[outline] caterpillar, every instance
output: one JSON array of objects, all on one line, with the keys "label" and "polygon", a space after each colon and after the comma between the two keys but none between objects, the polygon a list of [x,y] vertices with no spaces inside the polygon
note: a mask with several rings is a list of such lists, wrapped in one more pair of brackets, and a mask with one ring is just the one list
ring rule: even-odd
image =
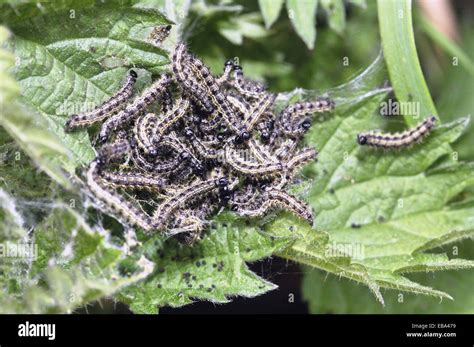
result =
[{"label": "caterpillar", "polygon": [[363,133],[359,133],[357,136],[357,143],[360,145],[364,145],[389,149],[397,149],[411,146],[413,144],[421,141],[424,137],[428,135],[435,125],[437,118],[434,116],[429,116],[413,128],[405,131],[401,133],[389,134],[374,131]]},{"label": "caterpillar", "polygon": [[154,229],[151,217],[141,211],[114,191],[102,185],[100,172],[102,171],[102,163],[96,159],[90,164],[86,174],[86,184],[97,201],[110,212],[125,224],[132,225],[137,225],[147,231],[151,231]]},{"label": "caterpillar", "polygon": [[253,139],[252,139],[248,141],[248,146],[252,154],[261,162],[276,162],[279,160],[271,154],[270,153],[266,148]]},{"label": "caterpillar", "polygon": [[244,122],[244,125],[247,130],[247,131],[251,131],[260,118],[273,104],[276,97],[276,95],[274,94],[265,94],[267,95],[263,96],[256,106],[252,109],[252,114],[251,112]]},{"label": "caterpillar", "polygon": [[295,155],[290,158],[285,164],[285,171],[281,174],[279,182],[275,181],[274,187],[280,190],[284,188],[290,181],[293,176],[294,178],[294,172],[300,167],[316,157],[318,152],[312,148],[306,148],[301,151]]},{"label": "caterpillar", "polygon": [[270,162],[260,163],[248,162],[241,159],[235,151],[229,146],[227,146],[225,152],[225,162],[235,170],[245,175],[260,176],[264,175],[265,176],[280,175],[285,168],[284,164],[280,162]]},{"label": "caterpillar", "polygon": [[137,74],[134,70],[130,70],[126,80],[121,89],[118,91],[111,97],[92,111],[72,115],[66,122],[65,127],[66,132],[70,132],[77,128],[94,124],[103,120],[115,111],[129,99],[133,92],[133,88],[137,79]]},{"label": "caterpillar", "polygon": [[129,153],[131,149],[129,141],[126,138],[118,137],[113,143],[104,145],[98,152],[98,157],[103,164],[117,161],[123,158],[127,154]]},{"label": "caterpillar", "polygon": [[146,115],[138,117],[133,128],[133,132],[135,141],[137,146],[147,155],[154,157],[158,154],[151,141],[151,135],[154,128],[158,120],[154,113],[147,113]]},{"label": "caterpillar", "polygon": [[216,79],[216,83],[219,85],[221,85],[228,81],[230,77],[230,75],[234,67],[234,62],[232,59],[228,59],[224,64],[224,71],[222,75]]},{"label": "caterpillar", "polygon": [[142,155],[137,147],[134,147],[132,153],[132,160],[136,166],[149,172],[159,173],[165,175],[171,175],[175,171],[182,165],[183,165],[183,161],[178,158],[173,158],[163,162],[157,163],[151,162],[144,157]]},{"label": "caterpillar", "polygon": [[158,45],[162,43],[169,35],[172,28],[172,26],[170,25],[161,25],[153,28],[152,32],[150,34],[149,39],[156,45]]},{"label": "caterpillar", "polygon": [[258,202],[249,208],[243,207],[238,207],[236,212],[241,216],[250,217],[260,217],[267,213],[268,210],[274,208],[283,208],[306,220],[311,224],[313,223],[313,216],[308,206],[284,191],[275,189],[271,189],[263,193],[261,198]]},{"label": "caterpillar", "polygon": [[264,116],[264,120],[263,120],[257,124],[257,128],[260,134],[260,140],[264,143],[268,143],[270,139],[273,132],[274,126],[274,119],[272,114],[267,114],[267,112]]},{"label": "caterpillar", "polygon": [[217,179],[211,179],[203,181],[199,181],[180,191],[175,195],[160,205],[152,216],[154,224],[160,229],[164,227],[170,216],[175,210],[189,203],[193,200],[199,197],[203,197],[214,189],[228,185],[228,180],[224,177]]},{"label": "caterpillar", "polygon": [[304,164],[313,159],[317,156],[317,151],[313,148],[305,148],[295,155],[290,158],[286,163],[286,166],[289,171],[294,170]]},{"label": "caterpillar", "polygon": [[222,119],[217,111],[214,111],[210,117],[204,120],[201,120],[201,122],[199,125],[200,130],[201,130],[206,133],[210,133],[211,132],[217,128],[222,125]]},{"label": "caterpillar", "polygon": [[250,109],[246,103],[242,100],[232,95],[227,95],[226,98],[227,100],[234,109],[240,114],[242,119],[245,119],[250,113]]},{"label": "caterpillar", "polygon": [[184,116],[188,111],[190,107],[190,103],[188,99],[179,98],[176,103],[171,110],[162,117],[158,119],[158,121],[154,129],[152,134],[153,138],[151,141],[158,142],[161,137],[173,124]]},{"label": "caterpillar", "polygon": [[126,108],[104,122],[99,133],[99,139],[100,143],[104,143],[107,139],[112,131],[116,130],[119,127],[132,120],[137,115],[144,110],[159,97],[164,93],[171,80],[170,76],[164,74],[138,97],[129,105]]},{"label": "caterpillar", "polygon": [[190,128],[186,128],[185,131],[185,135],[186,137],[190,142],[192,146],[196,151],[199,156],[205,159],[214,159],[218,158],[221,154],[221,152],[209,147],[209,146],[195,136],[194,132]]},{"label": "caterpillar", "polygon": [[235,81],[234,86],[239,92],[246,97],[253,98],[257,98],[262,96],[266,92],[266,87],[262,84],[258,82],[249,80],[248,79],[244,79],[243,75],[243,71],[242,67],[238,65],[234,65],[234,77]]},{"label": "caterpillar", "polygon": [[[274,111],[275,94],[268,92],[263,84],[244,78],[242,68],[230,60],[225,63],[223,72],[217,76],[211,75],[209,68],[195,56],[187,52],[185,45],[180,42],[172,53],[172,75],[163,75],[140,95],[113,109],[112,115],[104,119],[99,135],[100,148],[96,158],[88,166],[86,186],[96,201],[125,223],[140,227],[147,231],[160,231],[168,235],[176,235],[190,243],[197,239],[209,222],[208,215],[229,207],[241,215],[251,217],[262,216],[273,208],[286,209],[312,223],[312,212],[308,206],[282,190],[295,177],[297,169],[315,157],[318,153],[312,148],[300,148],[303,134],[311,124],[311,114],[335,108],[331,99],[322,99],[290,105],[281,112]],[[147,191],[153,203],[147,205],[146,211],[153,207],[153,212],[146,212],[127,195],[129,190],[136,192]],[[91,120],[83,124],[93,124]],[[153,104],[158,99],[160,104]],[[425,130],[420,128],[418,134]]]},{"label": "caterpillar", "polygon": [[198,80],[203,81],[206,89],[214,106],[224,120],[232,131],[238,134],[239,140],[243,140],[245,141],[249,139],[250,135],[240,123],[225,97],[221,92],[218,85],[209,70],[200,60],[192,56],[188,56],[188,63]]},{"label": "caterpillar", "polygon": [[186,68],[184,64],[187,57],[186,47],[185,47],[184,43],[179,43],[175,48],[172,59],[172,69],[175,77],[181,85],[183,89],[189,92],[193,99],[195,101],[207,112],[212,112],[213,108],[212,104],[206,92],[188,72],[188,68]]},{"label": "caterpillar", "polygon": [[283,159],[287,158],[293,153],[296,148],[296,147],[299,143],[293,139],[286,139],[275,151],[275,156],[279,159]]},{"label": "caterpillar", "polygon": [[127,173],[106,171],[102,171],[100,175],[104,183],[115,188],[137,189],[141,190],[145,190],[157,192],[163,191],[167,185],[167,180],[152,174],[134,173],[131,172]]},{"label": "caterpillar", "polygon": [[335,105],[334,101],[328,98],[320,98],[314,101],[299,102],[288,106],[284,109],[280,117],[279,122],[281,124],[282,130],[286,135],[301,136],[311,125],[311,121],[309,117],[299,119],[303,116],[317,113],[330,111],[334,109]]},{"label": "caterpillar", "polygon": [[170,88],[165,88],[162,94],[161,99],[161,111],[162,113],[166,113],[171,109],[173,105],[172,94],[170,90]]},{"label": "caterpillar", "polygon": [[204,168],[200,160],[195,156],[193,152],[186,148],[186,147],[172,132],[172,134],[164,136],[160,139],[159,143],[156,143],[157,146],[163,147],[167,147],[171,149],[178,154],[178,158],[184,163],[189,163],[194,172],[198,173],[198,174],[204,170]]}]

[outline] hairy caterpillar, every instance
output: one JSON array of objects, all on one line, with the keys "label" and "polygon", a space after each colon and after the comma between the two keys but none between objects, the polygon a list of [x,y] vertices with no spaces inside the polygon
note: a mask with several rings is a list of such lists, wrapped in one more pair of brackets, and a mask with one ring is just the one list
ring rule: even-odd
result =
[{"label": "hairy caterpillar", "polygon": [[102,163],[98,159],[92,161],[86,174],[86,182],[88,187],[98,201],[109,211],[126,224],[132,225],[136,225],[142,228],[146,231],[154,230],[151,217],[141,211],[116,192],[104,186],[102,182],[100,173],[102,169]]},{"label": "hairy caterpillar", "polygon": [[200,157],[206,159],[215,159],[220,155],[222,151],[218,151],[212,148],[211,148],[206,144],[195,136],[194,132],[189,128],[185,129],[185,135],[189,141],[190,141],[192,146]]},{"label": "hairy caterpillar", "polygon": [[239,140],[243,140],[245,141],[249,139],[250,135],[240,123],[225,97],[220,90],[219,86],[207,67],[198,59],[193,56],[188,56],[188,64],[193,72],[197,79],[203,81],[203,84],[208,93],[213,105],[233,132],[237,133]]},{"label": "hairy caterpillar", "polygon": [[172,28],[172,26],[170,25],[161,25],[153,28],[152,32],[151,32],[149,37],[152,42],[156,45],[158,45],[162,43],[169,35]]},{"label": "hairy caterpillar", "polygon": [[413,128],[405,131],[401,133],[389,134],[373,131],[371,132],[361,133],[357,135],[357,141],[359,145],[364,145],[389,149],[395,149],[407,147],[422,140],[426,136],[427,136],[435,125],[437,118],[434,116],[429,116]]},{"label": "hairy caterpillar", "polygon": [[102,180],[108,185],[117,188],[136,189],[140,190],[157,191],[163,191],[167,185],[167,181],[164,179],[155,175],[150,174],[136,173],[126,173],[118,172],[102,171],[100,175]]},{"label": "hairy caterpillar", "polygon": [[175,48],[172,59],[172,67],[175,78],[178,80],[184,90],[185,90],[191,95],[193,100],[197,103],[207,112],[212,112],[213,106],[211,102],[209,97],[203,88],[199,84],[191,75],[191,73],[188,73],[189,67],[186,67],[185,64],[187,57],[187,53],[185,45],[183,43],[179,43]]},{"label": "hairy caterpillar", "polygon": [[[231,60],[226,61],[222,75],[213,76],[207,66],[195,56],[188,53],[184,44],[179,43],[173,52],[171,76],[163,75],[141,94],[113,111],[114,115],[104,120],[99,136],[99,142],[108,141],[98,151],[97,157],[89,166],[86,183],[98,202],[126,222],[149,231],[160,231],[169,235],[184,233],[184,240],[195,241],[209,222],[208,215],[229,206],[243,216],[261,216],[274,208],[284,208],[312,223],[312,212],[305,204],[282,190],[296,175],[296,169],[318,155],[314,148],[301,148],[302,133],[309,128],[312,113],[332,109],[335,103],[328,99],[318,99],[312,102],[301,102],[287,107],[281,112],[274,111],[275,94],[267,92],[264,85],[243,77],[242,68]],[[154,203],[146,205],[146,212],[133,202],[134,197],[127,190],[140,194],[138,203],[143,203],[143,190],[148,191],[145,198],[151,198]],[[159,105],[152,104],[159,99]]]},{"label": "hairy caterpillar", "polygon": [[126,108],[104,122],[101,128],[99,136],[99,141],[102,143],[106,141],[112,131],[116,130],[120,126],[128,122],[145,109],[166,91],[167,86],[170,84],[171,80],[170,76],[163,74],[159,80],[155,82],[143,92],[143,94],[138,97],[129,105]]},{"label": "hairy caterpillar", "polygon": [[242,216],[253,217],[260,217],[267,213],[268,210],[272,208],[283,208],[306,220],[311,224],[313,223],[313,216],[308,206],[291,195],[281,190],[272,189],[263,193],[261,199],[257,199],[257,203],[253,204],[249,207],[237,207],[237,213]]},{"label": "hairy caterpillar", "polygon": [[91,111],[72,115],[65,124],[65,129],[67,133],[79,127],[88,126],[103,120],[125,103],[131,96],[138,76],[134,70],[130,70],[126,80],[121,89],[106,101]]},{"label": "hairy caterpillar", "polygon": [[228,180],[223,177],[218,179],[211,179],[203,181],[199,181],[185,188],[169,199],[161,204],[155,212],[153,216],[153,221],[158,228],[164,228],[171,214],[180,207],[185,206],[193,200],[197,198],[203,197],[214,189],[228,185]]},{"label": "hairy caterpillar", "polygon": [[260,97],[264,94],[266,90],[265,86],[255,81],[247,80],[249,79],[244,79],[243,75],[243,71],[242,67],[238,65],[234,65],[234,80],[235,78],[234,86],[240,93],[246,97],[252,98],[256,98]]},{"label": "hairy caterpillar", "polygon": [[252,111],[249,115],[245,120],[244,123],[245,128],[246,127],[247,131],[251,131],[256,123],[257,123],[261,116],[263,116],[266,111],[272,106],[276,97],[276,95],[272,94],[265,94],[267,95],[263,96],[256,106],[252,109]]}]

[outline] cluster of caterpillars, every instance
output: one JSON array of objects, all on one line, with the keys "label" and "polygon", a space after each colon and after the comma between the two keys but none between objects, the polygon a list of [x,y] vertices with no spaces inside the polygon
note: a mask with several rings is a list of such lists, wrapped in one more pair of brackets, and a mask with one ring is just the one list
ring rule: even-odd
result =
[{"label": "cluster of caterpillars", "polygon": [[[200,59],[189,53],[182,42],[175,47],[172,57],[172,73],[162,75],[138,96],[131,100],[133,87],[138,75],[131,69],[123,86],[114,96],[92,111],[74,115],[65,123],[68,131],[102,121],[98,139],[98,155],[87,168],[86,183],[96,202],[124,223],[139,227],[148,232],[160,231],[170,235],[181,235],[180,239],[190,243],[198,239],[202,231],[208,224],[211,216],[226,208],[244,217],[262,217],[273,209],[285,209],[312,223],[313,213],[305,203],[286,192],[287,185],[292,182],[300,167],[317,156],[316,149],[301,146],[302,138],[310,126],[314,114],[333,110],[333,100],[326,98],[292,104],[277,115],[274,111],[275,96],[262,84],[244,77],[242,68],[232,60],[225,61],[223,74],[215,77]],[[146,211],[125,197],[126,190],[135,192],[147,191],[157,206],[153,211]]]}]

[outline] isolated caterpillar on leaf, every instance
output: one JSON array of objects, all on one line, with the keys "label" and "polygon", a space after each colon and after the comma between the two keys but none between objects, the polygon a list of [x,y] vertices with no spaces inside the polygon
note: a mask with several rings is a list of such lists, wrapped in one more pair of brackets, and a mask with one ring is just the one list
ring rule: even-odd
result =
[{"label": "isolated caterpillar on leaf", "polygon": [[359,145],[364,145],[389,149],[396,149],[408,147],[419,142],[428,135],[435,125],[436,120],[437,120],[435,116],[429,116],[413,128],[400,133],[388,134],[373,131],[364,133],[357,134],[357,141]]}]

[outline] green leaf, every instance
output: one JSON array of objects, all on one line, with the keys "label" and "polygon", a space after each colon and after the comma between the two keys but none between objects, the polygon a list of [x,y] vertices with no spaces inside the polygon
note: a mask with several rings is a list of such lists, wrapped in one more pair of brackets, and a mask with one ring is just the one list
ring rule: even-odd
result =
[{"label": "green leaf", "polygon": [[166,15],[167,18],[175,24],[176,28],[171,30],[169,36],[162,45],[168,49],[170,49],[175,46],[177,42],[183,40],[183,36],[185,28],[186,20],[188,17],[192,1],[190,0],[140,0],[133,6],[139,8],[152,8],[157,10]]},{"label": "green leaf", "polygon": [[265,24],[265,26],[268,30],[277,19],[281,11],[284,1],[285,0],[259,0],[259,5]]},{"label": "green leaf", "polygon": [[318,2],[317,0],[287,0],[286,4],[288,15],[293,26],[297,33],[305,43],[308,49],[314,49],[316,38],[316,17]]},{"label": "green leaf", "polygon": [[[55,160],[72,175],[76,167],[87,163],[95,156],[86,131],[66,135],[62,127],[69,115],[101,102],[111,95],[120,87],[121,81],[127,70],[132,67],[142,68],[152,73],[160,73],[168,61],[163,51],[147,42],[147,37],[154,26],[169,23],[157,10],[134,8],[105,4],[93,7],[75,10],[61,10],[19,22],[12,18],[5,18],[6,23],[11,23],[11,29],[14,35],[9,46],[15,53],[17,61],[13,72],[22,90],[24,104],[35,112],[35,117],[26,117],[48,136],[27,136],[28,141],[35,141],[33,148],[46,147],[60,153]],[[24,120],[17,116],[11,122],[20,123],[24,130],[18,129],[20,125],[8,132],[24,136],[28,129]],[[66,148],[72,155],[66,156]],[[43,162],[42,156],[36,161]],[[47,18],[48,25],[43,24]],[[20,140],[27,143],[26,138]],[[97,22],[98,16],[102,20]]]},{"label": "green leaf", "polygon": [[[36,119],[29,116],[30,112],[16,100],[19,96],[19,87],[17,83],[10,74],[10,70],[14,64],[15,58],[10,52],[2,48],[0,48],[0,78],[2,82],[0,85],[0,107],[1,113],[0,124],[16,141],[23,151],[29,155],[40,168],[59,183],[68,189],[71,186],[69,181],[61,168],[61,164],[69,159],[70,155],[69,151],[59,140],[54,134],[44,130],[45,123],[40,119]],[[0,26],[0,47],[4,45],[9,36],[9,32],[5,28]]]},{"label": "green leaf", "polygon": [[[427,273],[418,273],[410,276],[416,281],[430,287],[435,286],[452,294],[454,300],[440,300],[436,298],[416,295],[407,295],[403,292],[391,291],[384,292],[385,302],[385,308],[377,303],[364,287],[342,278],[338,279],[334,276],[328,276],[320,271],[309,269],[305,274],[303,284],[303,297],[308,303],[310,313],[334,313],[355,314],[394,313],[453,314],[472,314],[474,310],[474,298],[472,294],[472,288],[474,284],[474,270],[455,270],[439,272],[435,275]],[[470,241],[461,245],[461,249],[472,249],[474,243]],[[458,246],[454,246],[451,252],[458,254]],[[472,250],[464,255],[472,257]]]},{"label": "green leaf", "polygon": [[[5,313],[67,313],[90,302],[112,294],[122,288],[145,278],[153,269],[153,264],[144,258],[139,259],[137,271],[132,274],[124,274],[121,265],[123,251],[107,241],[107,236],[99,231],[94,230],[74,211],[64,206],[57,206],[45,221],[36,227],[34,237],[31,242],[36,248],[36,258],[30,263],[30,258],[23,258],[12,260],[16,274],[12,271],[8,287],[3,287],[0,293],[0,312]],[[10,260],[3,258],[2,265]]]},{"label": "green leaf", "polygon": [[[367,284],[381,302],[383,302],[379,287],[392,288],[417,293],[450,298],[449,294],[416,283],[403,276],[405,272],[464,268],[474,266],[472,261],[452,260],[423,253],[430,249],[474,235],[473,207],[466,206],[458,208],[450,207],[450,202],[474,184],[474,164],[455,162],[449,145],[461,135],[467,124],[466,118],[436,128],[424,142],[406,150],[382,152],[359,146],[356,142],[356,133],[379,127],[387,127],[390,123],[381,117],[377,111],[385,97],[386,90],[376,89],[372,93],[360,94],[356,90],[376,72],[377,62],[368,71],[345,86],[329,92],[336,100],[337,110],[324,120],[315,122],[306,137],[307,143],[319,150],[318,161],[307,165],[303,171],[305,180],[292,190],[308,201],[316,213],[315,224],[313,228],[293,218],[280,218],[265,226],[267,231],[293,230],[298,239],[291,247],[277,254],[283,257],[328,271]],[[315,98],[314,92],[300,91],[289,95],[290,100]],[[353,97],[352,101],[341,98],[344,89]],[[377,85],[377,78],[373,78],[370,85]],[[437,164],[436,169],[429,169]]]},{"label": "green leaf", "polygon": [[340,35],[344,31],[346,19],[345,21],[345,11],[344,4],[342,0],[321,0],[321,5],[328,15],[329,27],[335,31]]},{"label": "green leaf", "polygon": [[[446,67],[445,76],[442,82],[442,88],[439,99],[437,101],[437,107],[444,120],[449,120],[456,119],[460,115],[472,113],[472,95],[474,95],[474,79],[459,65],[454,65],[450,64]],[[474,132],[474,123],[470,122],[469,127],[460,139],[455,144],[453,147],[459,154],[459,158],[463,160],[474,160],[474,136],[470,135]],[[465,50],[469,56],[474,56],[474,36],[470,34],[470,31],[465,31],[463,36]]]},{"label": "green leaf", "polygon": [[229,21],[221,22],[218,25],[219,29],[219,33],[231,42],[236,45],[242,45],[244,37],[255,39],[261,38],[267,36],[267,32],[259,22],[261,20],[260,16],[256,13],[248,13],[250,14],[243,15],[236,17],[230,19]]},{"label": "green leaf", "polygon": [[217,303],[226,303],[234,296],[254,297],[276,288],[275,285],[259,277],[248,269],[246,262],[255,261],[270,256],[275,252],[284,249],[293,239],[288,235],[276,237],[261,231],[256,227],[246,227],[245,223],[226,214],[219,216],[203,240],[198,242],[191,247],[184,246],[173,239],[164,240],[163,236],[156,236],[142,241],[139,252],[135,256],[143,254],[155,263],[155,272],[140,284],[127,288],[118,295],[118,299],[128,304],[135,313],[157,313],[158,307],[167,305],[176,307],[191,303],[193,299],[208,300]]},{"label": "green leaf", "polygon": [[[383,1],[379,0],[377,4],[380,32],[385,59],[390,77],[398,102],[420,103],[420,114],[422,117],[432,114],[436,116],[437,112],[429,92],[422,72],[417,53],[414,37],[412,22],[412,9],[410,0],[393,1]],[[418,121],[412,115],[406,114],[405,117],[406,122],[411,126],[415,125]]]}]

